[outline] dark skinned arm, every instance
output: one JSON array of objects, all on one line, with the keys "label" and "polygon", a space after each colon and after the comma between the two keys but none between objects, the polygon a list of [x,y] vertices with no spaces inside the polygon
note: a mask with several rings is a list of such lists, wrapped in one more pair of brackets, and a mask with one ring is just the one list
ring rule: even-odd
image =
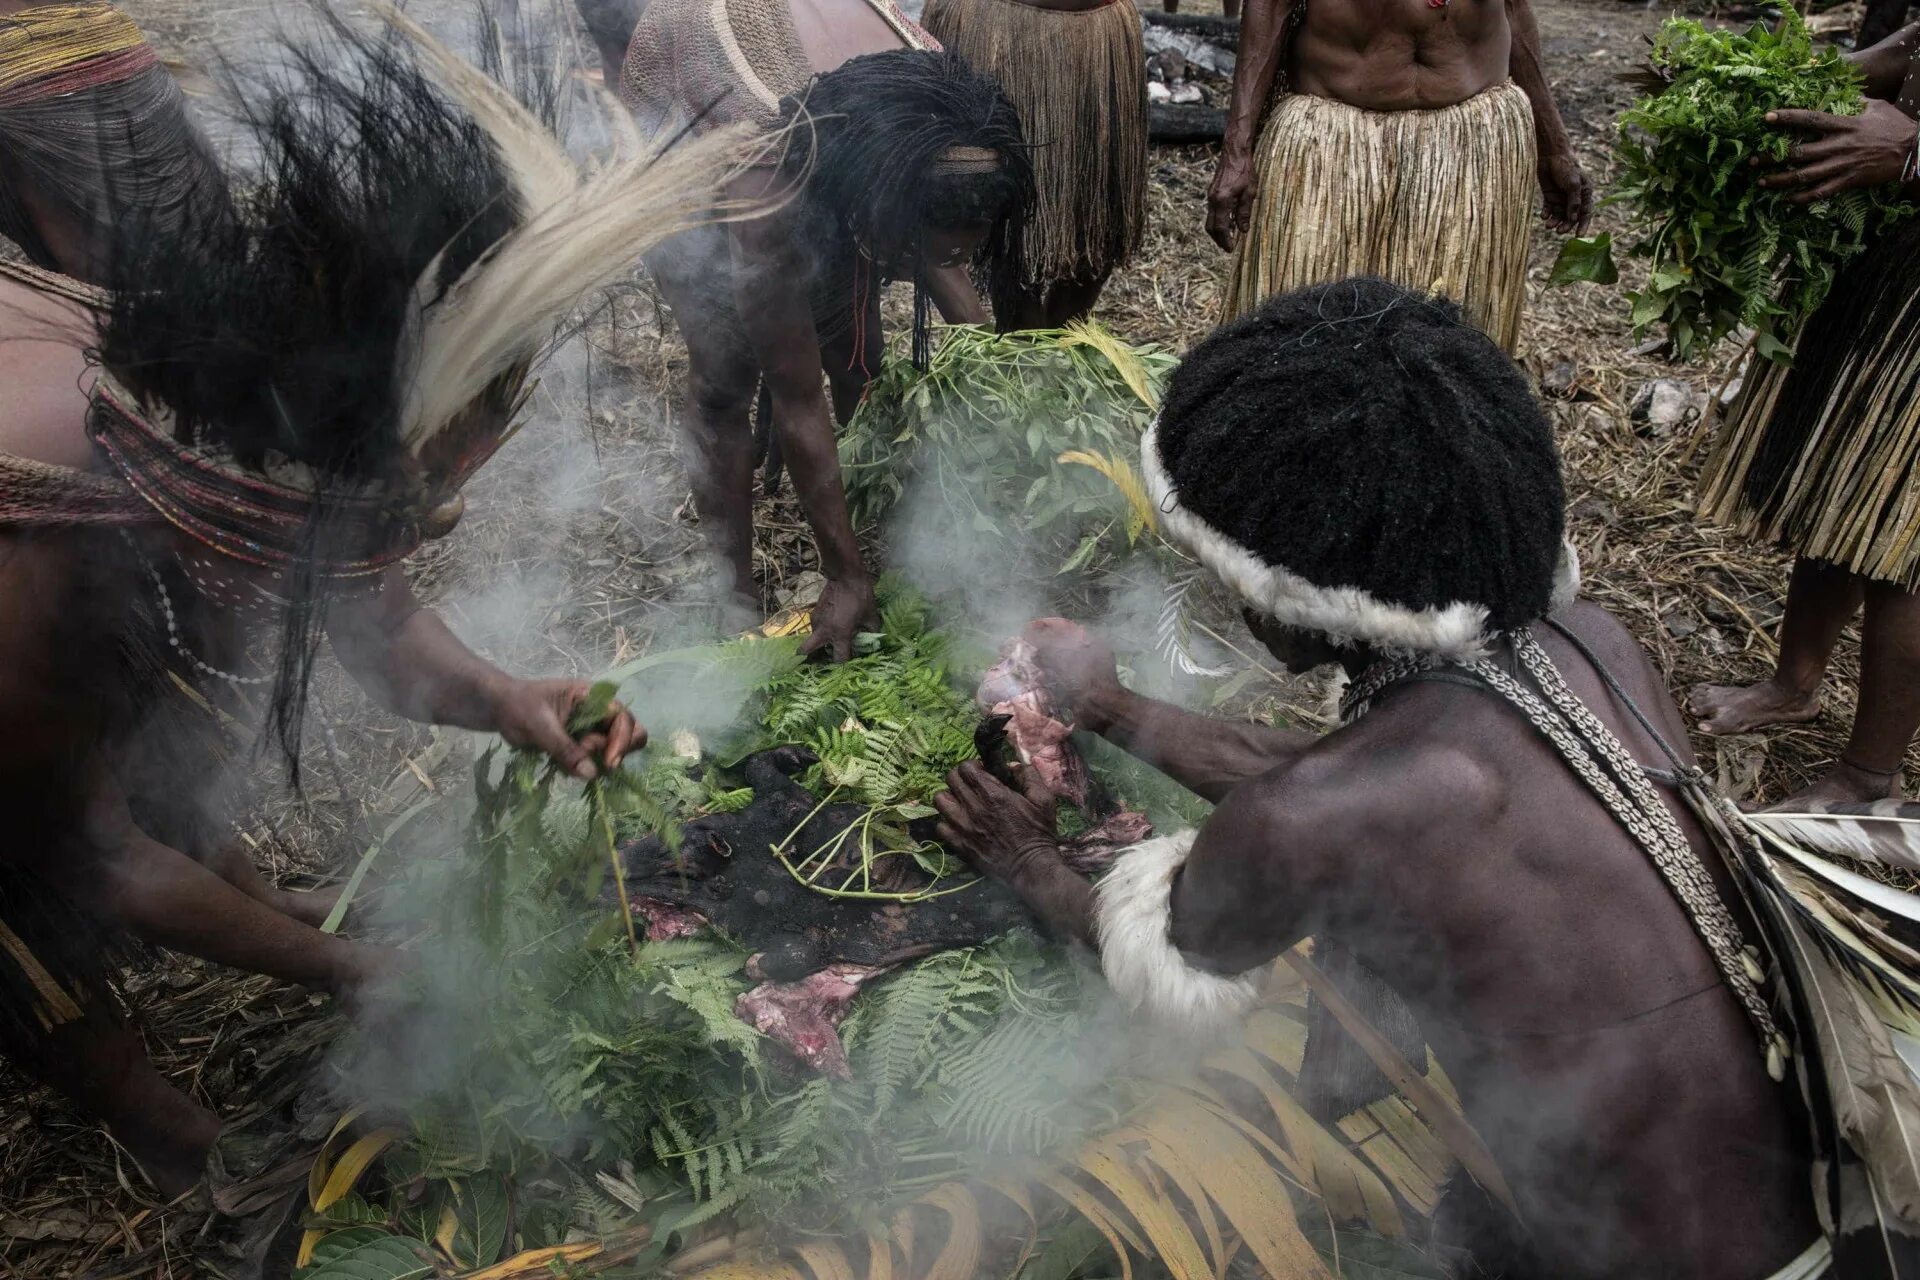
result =
[{"label": "dark skinned arm", "polygon": [[1247,228],[1254,196],[1253,148],[1263,116],[1287,54],[1289,0],[1246,0],[1241,22],[1237,57],[1221,154],[1208,194],[1207,232],[1221,248],[1231,252]]},{"label": "dark skinned arm", "polygon": [[377,591],[337,600],[328,617],[328,634],[344,667],[381,707],[416,721],[499,733],[509,744],[541,750],[582,780],[597,776],[596,761],[616,769],[625,753],[645,744],[646,737],[630,713],[616,703],[602,726],[575,739],[565,728],[575,706],[589,694],[590,682],[578,680],[522,680],[507,674],[466,647],[434,612],[421,606],[398,567],[385,571]]},{"label": "dark skinned arm", "polygon": [[1539,157],[1539,171],[1547,222],[1556,230],[1574,232],[1584,230],[1591,218],[1595,196],[1576,158],[1545,72],[1538,25],[1529,0],[1508,0],[1508,13],[1512,34],[1510,61],[1513,80],[1527,96],[1532,107]]},{"label": "dark skinned arm", "polygon": [[[1174,881],[1169,925],[1172,941],[1196,966],[1223,975],[1243,973],[1269,961],[1310,932],[1316,920],[1308,911],[1327,878],[1320,868],[1341,860],[1337,853],[1353,815],[1299,799],[1284,804],[1279,794],[1284,784],[1242,787],[1226,799],[1196,834],[1188,860]],[[982,874],[1004,881],[1022,898],[1051,938],[1097,949],[1097,896],[1093,884],[1065,864],[1053,833],[1053,797],[1035,776],[1020,777],[1025,794],[1004,786],[975,761],[949,774],[949,790],[934,799],[941,818],[936,837]]]},{"label": "dark skinned arm", "polygon": [[941,267],[927,271],[924,285],[935,307],[944,321],[949,324],[989,325],[990,316],[965,268],[961,267]]},{"label": "dark skinned arm", "polygon": [[[769,392],[782,455],[815,538],[826,587],[814,611],[813,630],[804,652],[827,651],[836,662],[848,659],[856,632],[878,627],[877,607],[849,514],[834,435],[832,415],[823,382],[821,349],[803,282],[808,277],[789,223],[779,212],[732,225],[733,271],[739,315]],[[756,200],[767,192],[772,176],[747,180],[752,189],[733,193]]]},{"label": "dark skinned arm", "polygon": [[1132,692],[1117,683],[1096,693],[1077,712],[1077,726],[1096,732],[1205,799],[1218,803],[1240,784],[1297,758],[1317,740],[1313,734],[1249,723],[1228,721],[1203,715]]},{"label": "dark skinned arm", "polygon": [[1060,709],[1073,717],[1076,727],[1099,734],[1208,800],[1218,801],[1237,784],[1298,757],[1318,739],[1312,734],[1207,717],[1131,692],[1120,683],[1112,650],[1101,639],[1067,619],[1051,618],[1031,622],[1020,637],[1033,648],[1036,665]]},{"label": "dark skinned arm", "polygon": [[1903,86],[1916,45],[1920,45],[1920,22],[1908,26],[1870,48],[1853,52],[1846,56],[1865,78],[1865,92],[1868,97],[1893,102]]}]

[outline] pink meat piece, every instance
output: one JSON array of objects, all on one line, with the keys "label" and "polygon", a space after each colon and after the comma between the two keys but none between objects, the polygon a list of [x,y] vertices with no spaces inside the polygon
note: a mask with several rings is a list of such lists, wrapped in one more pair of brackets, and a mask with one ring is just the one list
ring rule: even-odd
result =
[{"label": "pink meat piece", "polygon": [[[880,967],[836,962],[795,982],[765,982],[740,996],[735,1003],[735,1015],[781,1045],[810,1070],[850,1080],[852,1073],[836,1029],[861,987],[886,970]],[[758,966],[750,959],[749,973],[757,972]]]},{"label": "pink meat piece", "polygon": [[1021,761],[1034,769],[1052,794],[1084,809],[1088,801],[1090,781],[1083,759],[1070,746],[1071,729],[1063,720],[1039,673],[1034,647],[1018,637],[1002,648],[1002,661],[987,671],[976,691],[976,703],[990,716],[1010,716],[1005,733]]},{"label": "pink meat piece", "polygon": [[645,937],[647,941],[661,941],[691,937],[707,926],[707,920],[697,912],[660,900],[636,896],[631,902],[632,911],[645,922]]}]

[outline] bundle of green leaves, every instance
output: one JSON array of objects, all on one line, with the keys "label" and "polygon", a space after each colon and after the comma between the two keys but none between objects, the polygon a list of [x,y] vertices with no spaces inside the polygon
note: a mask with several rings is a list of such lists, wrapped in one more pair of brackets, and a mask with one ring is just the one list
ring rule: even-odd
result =
[{"label": "bundle of green leaves", "polygon": [[[1864,102],[1860,75],[1835,49],[1817,47],[1796,10],[1785,6],[1776,28],[1759,23],[1741,32],[1708,28],[1691,19],[1670,19],[1655,40],[1650,62],[1666,87],[1636,103],[1621,119],[1615,153],[1621,171],[1607,202],[1626,206],[1634,242],[1628,252],[1650,262],[1647,285],[1628,293],[1636,335],[1661,325],[1676,359],[1692,359],[1735,330],[1751,328],[1761,356],[1785,361],[1799,328],[1826,297],[1840,268],[1888,223],[1914,212],[1891,191],[1853,191],[1828,200],[1799,205],[1758,184],[1767,167],[1785,160],[1793,138],[1764,117],[1782,107],[1858,115]],[[1552,273],[1554,283],[1618,281],[1610,234],[1568,241]]]},{"label": "bundle of green leaves", "polygon": [[1067,452],[1135,462],[1141,434],[1150,421],[1176,357],[1158,348],[1130,346],[1097,325],[1001,334],[974,326],[949,327],[924,374],[902,360],[891,361],[875,381],[841,440],[840,453],[851,509],[858,524],[881,519],[909,492],[936,499],[934,506],[916,502],[915,519],[927,520],[942,512],[973,547],[997,542],[1010,554],[1037,549],[1047,571],[1083,569],[1130,543],[1138,531],[1121,496],[1095,469],[1060,460]]}]

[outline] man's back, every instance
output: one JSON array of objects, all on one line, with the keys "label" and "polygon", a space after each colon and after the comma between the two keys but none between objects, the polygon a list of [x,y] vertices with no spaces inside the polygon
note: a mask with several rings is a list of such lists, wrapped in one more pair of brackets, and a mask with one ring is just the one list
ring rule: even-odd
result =
[{"label": "man's back", "polygon": [[[1658,1276],[1650,1260],[1697,1280],[1768,1275],[1817,1236],[1789,1088],[1769,1080],[1754,1032],[1652,860],[1537,731],[1499,697],[1450,680],[1422,680],[1392,690],[1350,728],[1329,736],[1292,769],[1259,781],[1286,807],[1362,815],[1328,828],[1322,850],[1272,848],[1271,857],[1308,861],[1318,902],[1314,932],[1349,944],[1376,972],[1392,976],[1514,1187],[1542,1264],[1557,1276]],[[1686,748],[1675,710],[1638,645],[1601,609],[1577,605],[1561,619],[1592,648],[1685,759]],[[1566,640],[1543,625],[1536,634],[1571,688],[1644,765],[1666,768],[1666,757]],[[1744,923],[1718,859],[1672,788],[1656,786]]]}]

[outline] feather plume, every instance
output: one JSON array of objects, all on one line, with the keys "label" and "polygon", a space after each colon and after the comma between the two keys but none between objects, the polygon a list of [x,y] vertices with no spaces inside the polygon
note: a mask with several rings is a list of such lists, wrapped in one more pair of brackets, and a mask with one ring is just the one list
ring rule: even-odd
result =
[{"label": "feather plume", "polygon": [[1911,1236],[1920,1234],[1920,1083],[1901,1059],[1884,1024],[1841,953],[1790,913],[1782,935],[1788,944],[1817,1047],[1837,1130],[1865,1163],[1875,1211],[1890,1234]]},{"label": "feather plume", "polygon": [[404,374],[405,408],[401,417],[407,444],[416,451],[499,375],[545,339],[549,330],[585,294],[628,273],[642,255],[680,231],[736,211],[719,198],[727,179],[765,144],[745,129],[730,129],[676,142],[653,154],[617,159],[602,167],[556,203],[532,212],[524,224],[504,238],[425,312],[416,353]]},{"label": "feather plume", "polygon": [[1841,856],[1858,862],[1894,866],[1920,875],[1920,804],[1884,802],[1873,804],[1829,804],[1802,811],[1745,814],[1746,825],[1761,833],[1789,841],[1812,853]]},{"label": "feather plume", "polygon": [[[489,135],[524,209],[532,214],[559,202],[580,183],[581,173],[551,129],[500,83],[446,47],[387,0],[367,0],[372,12],[409,42],[429,76]],[[489,32],[497,41],[497,28]]]}]

